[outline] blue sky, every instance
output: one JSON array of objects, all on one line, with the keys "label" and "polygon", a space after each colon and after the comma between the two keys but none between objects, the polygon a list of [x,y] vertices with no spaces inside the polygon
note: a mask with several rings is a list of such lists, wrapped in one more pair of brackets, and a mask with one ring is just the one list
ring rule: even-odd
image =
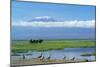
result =
[{"label": "blue sky", "polygon": [[[41,39],[39,38],[50,39],[67,39],[65,38],[72,39],[95,39],[95,6],[86,6],[78,5],[62,4],[55,4],[41,3],[25,2],[18,2],[14,1],[12,4],[12,22],[13,26],[12,31],[12,35],[13,39],[30,39],[32,37],[35,39]],[[52,18],[58,21],[56,23],[54,22],[38,22],[34,21],[32,22],[28,22],[28,20],[39,19],[45,19],[43,18],[48,19]]]},{"label": "blue sky", "polygon": [[68,4],[65,5],[61,4],[63,5],[59,4],[53,4],[39,3],[25,2],[14,2],[12,7],[13,9],[13,20],[18,21],[18,20],[22,20],[31,19],[38,16],[48,16],[52,17],[56,19],[71,20],[95,20],[95,6],[88,6],[74,5],[66,5]]}]

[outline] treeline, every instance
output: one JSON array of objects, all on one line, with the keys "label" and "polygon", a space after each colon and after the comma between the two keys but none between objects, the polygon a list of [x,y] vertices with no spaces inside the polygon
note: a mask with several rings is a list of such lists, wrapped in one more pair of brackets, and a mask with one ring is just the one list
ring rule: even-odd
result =
[{"label": "treeline", "polygon": [[28,42],[33,43],[37,43],[35,44],[39,43],[42,43],[43,42],[42,38],[41,40],[34,40],[32,39]]}]

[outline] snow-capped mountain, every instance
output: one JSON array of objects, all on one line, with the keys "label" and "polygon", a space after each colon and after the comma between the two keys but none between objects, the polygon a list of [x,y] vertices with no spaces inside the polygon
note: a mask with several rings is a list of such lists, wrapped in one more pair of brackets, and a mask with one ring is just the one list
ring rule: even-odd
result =
[{"label": "snow-capped mountain", "polygon": [[55,19],[47,16],[43,16],[45,17],[36,17],[30,20],[27,21],[29,22],[57,22],[59,21]]}]

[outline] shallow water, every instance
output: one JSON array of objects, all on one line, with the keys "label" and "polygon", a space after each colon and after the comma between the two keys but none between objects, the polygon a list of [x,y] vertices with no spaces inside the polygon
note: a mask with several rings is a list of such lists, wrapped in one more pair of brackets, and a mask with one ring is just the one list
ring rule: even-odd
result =
[{"label": "shallow water", "polygon": [[79,56],[83,53],[90,53],[95,52],[95,48],[66,48],[62,50],[55,50],[40,52],[34,51],[29,51],[26,53],[17,53],[21,56],[11,56],[11,59],[14,60],[18,60],[22,59],[22,55],[24,54],[26,58],[27,59],[38,58],[36,57],[40,56],[41,52],[42,53],[42,57],[43,55],[46,59],[49,55],[51,58],[52,59],[62,59],[65,55],[66,57],[66,61],[68,58],[68,60],[73,58],[74,56],[76,60],[77,59],[82,59],[80,60],[84,59],[88,59],[90,61],[94,61],[95,60],[95,56]]}]

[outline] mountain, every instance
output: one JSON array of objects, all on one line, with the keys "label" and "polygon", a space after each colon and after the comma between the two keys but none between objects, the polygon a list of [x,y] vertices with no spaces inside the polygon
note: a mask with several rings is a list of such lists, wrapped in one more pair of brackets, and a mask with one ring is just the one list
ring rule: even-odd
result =
[{"label": "mountain", "polygon": [[38,17],[34,18],[30,20],[27,21],[29,22],[58,22],[58,20],[53,19],[55,18],[47,17]]}]

